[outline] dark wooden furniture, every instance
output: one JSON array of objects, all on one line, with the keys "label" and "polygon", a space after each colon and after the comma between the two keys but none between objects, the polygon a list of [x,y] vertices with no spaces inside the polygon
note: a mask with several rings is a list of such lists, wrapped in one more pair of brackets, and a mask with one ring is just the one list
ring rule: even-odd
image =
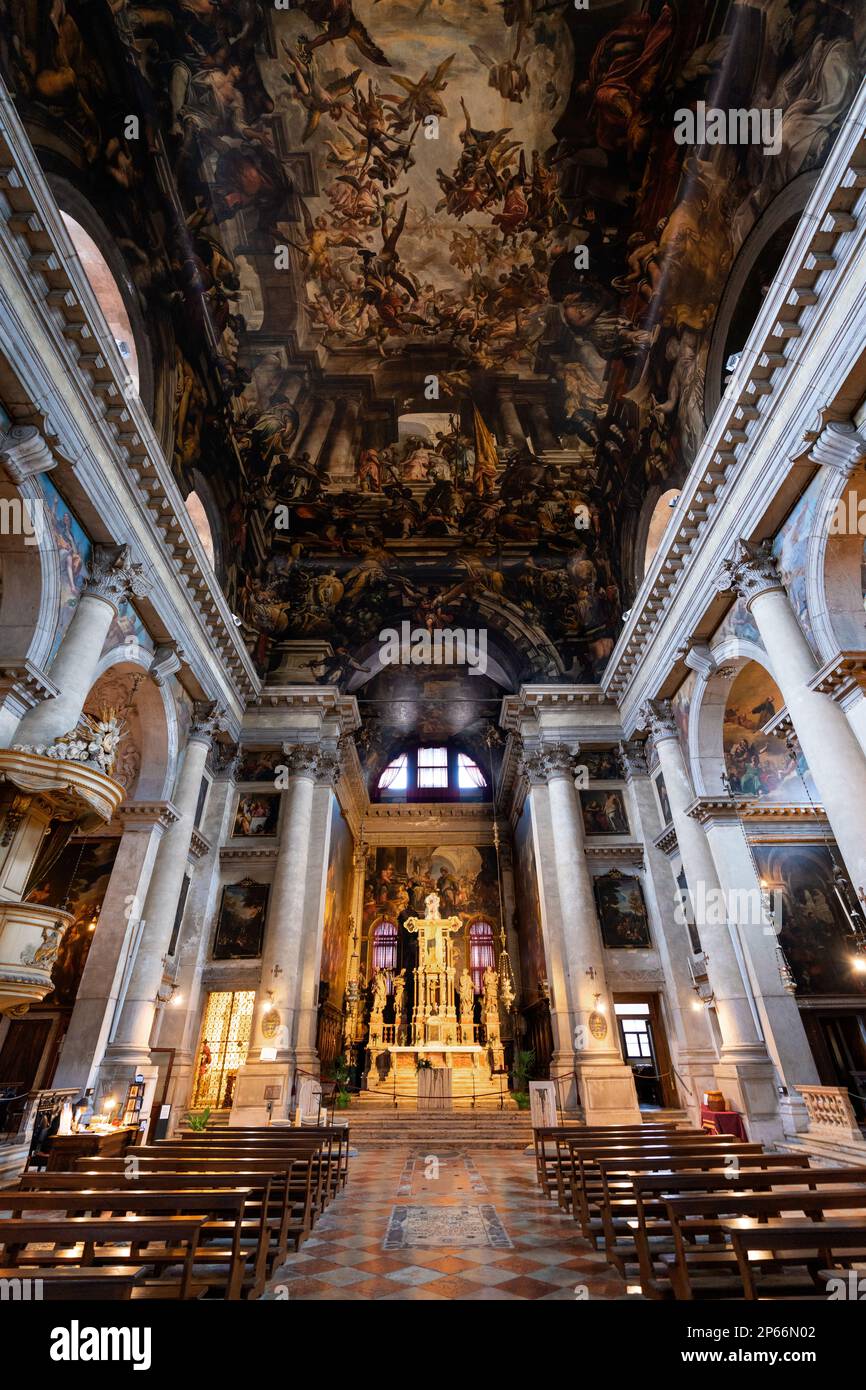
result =
[{"label": "dark wooden furniture", "polygon": [[124,1154],[139,1133],[135,1128],[120,1127],[106,1132],[83,1131],[69,1135],[55,1135],[47,1141],[48,1160],[47,1172],[73,1172],[79,1158],[102,1157],[114,1157]]}]

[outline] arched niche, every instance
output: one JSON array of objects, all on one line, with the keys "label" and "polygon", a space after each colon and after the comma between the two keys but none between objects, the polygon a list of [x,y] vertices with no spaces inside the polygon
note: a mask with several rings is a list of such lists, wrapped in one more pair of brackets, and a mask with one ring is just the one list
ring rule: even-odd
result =
[{"label": "arched niche", "polygon": [[770,204],[747,236],[733,264],[720,300],[710,341],[706,367],[704,405],[707,424],[712,420],[724,393],[728,359],[734,353],[741,353],[761,310],[768,289],[783,262],[788,246],[818,178],[819,171],[812,170],[795,178]]},{"label": "arched niche", "polygon": [[177,763],[178,737],[176,710],[167,685],[158,686],[148,673],[151,657],[144,649],[139,660],[124,646],[105,653],[84,706],[85,713],[98,717],[104,708],[112,708],[128,727],[113,776],[126,786],[126,801],[152,801],[170,798]]},{"label": "arched niche", "polygon": [[666,487],[655,483],[647,492],[637,522],[634,541],[635,592],[639,588],[651,565],[673,515],[673,505],[681,492],[679,487]]},{"label": "arched niche", "polygon": [[814,498],[814,522],[811,526],[804,563],[806,578],[806,601],[813,632],[821,656],[828,659],[841,649],[866,650],[866,601],[864,595],[864,558],[866,552],[866,510],[859,506],[866,492],[866,469],[858,469],[848,478],[840,470],[825,468],[823,477],[818,477]]},{"label": "arched niche", "polygon": [[695,687],[689,728],[690,756],[696,793],[705,796],[724,795],[727,779],[735,796],[768,802],[807,803],[816,795],[805,767],[794,768],[783,733],[763,733],[764,727],[782,710],[784,702],[763,648],[741,639],[731,639],[712,649],[717,669],[707,677],[700,677]]},{"label": "arched niche", "polygon": [[27,659],[43,670],[49,663],[60,601],[59,555],[46,517],[41,490],[34,479],[27,479],[18,487],[0,473],[0,506],[9,520],[0,529],[0,658],[5,664]]}]

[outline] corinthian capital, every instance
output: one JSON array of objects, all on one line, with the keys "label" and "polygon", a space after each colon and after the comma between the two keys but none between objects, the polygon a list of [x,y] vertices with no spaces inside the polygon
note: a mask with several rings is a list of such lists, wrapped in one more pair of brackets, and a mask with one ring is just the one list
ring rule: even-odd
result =
[{"label": "corinthian capital", "polygon": [[646,700],[640,708],[640,717],[642,725],[650,732],[655,744],[665,739],[678,738],[679,732],[671,700]]},{"label": "corinthian capital", "polygon": [[188,739],[211,743],[216,732],[223,727],[225,719],[225,710],[214,701],[195,701],[193,708],[193,716]]},{"label": "corinthian capital", "polygon": [[289,776],[307,776],[312,778],[316,776],[320,755],[318,750],[315,746],[307,744],[295,744],[283,743],[282,748],[282,753]]},{"label": "corinthian capital", "polygon": [[784,590],[784,586],[768,541],[757,543],[740,538],[736,544],[732,557],[723,562],[716,586],[721,591],[734,591],[749,604],[762,594],[776,590]]},{"label": "corinthian capital", "polygon": [[557,776],[574,776],[577,752],[563,744],[552,744],[522,755],[521,766],[530,782],[545,783]]},{"label": "corinthian capital", "polygon": [[635,777],[647,777],[649,771],[647,762],[646,749],[644,744],[636,741],[620,742],[619,749],[620,757],[625,773],[626,780],[630,781]]},{"label": "corinthian capital", "polygon": [[151,586],[141,564],[132,562],[129,545],[110,545],[96,544],[94,548],[89,577],[82,593],[103,599],[116,609],[131,596],[142,597],[148,593]]}]

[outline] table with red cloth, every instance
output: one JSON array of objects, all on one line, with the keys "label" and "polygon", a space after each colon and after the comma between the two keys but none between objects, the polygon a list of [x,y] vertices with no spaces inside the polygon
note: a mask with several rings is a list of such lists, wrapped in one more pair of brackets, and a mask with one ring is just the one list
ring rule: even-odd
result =
[{"label": "table with red cloth", "polygon": [[701,1120],[701,1127],[710,1133],[728,1135],[747,1143],[748,1137],[742,1117],[739,1112],[727,1110],[714,1110],[702,1105],[700,1114]]}]

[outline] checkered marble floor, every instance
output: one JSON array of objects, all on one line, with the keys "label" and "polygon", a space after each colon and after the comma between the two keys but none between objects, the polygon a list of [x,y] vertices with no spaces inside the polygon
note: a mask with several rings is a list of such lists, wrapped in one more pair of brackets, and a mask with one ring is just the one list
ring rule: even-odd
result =
[{"label": "checkered marble floor", "polygon": [[317,1223],[313,1236],[275,1274],[264,1297],[271,1299],[392,1300],[536,1300],[617,1299],[626,1297],[626,1286],[614,1268],[578,1234],[573,1221],[542,1195],[536,1185],[534,1159],[530,1155],[508,1151],[473,1152],[471,1157],[452,1147],[438,1155],[410,1149],[362,1152],[350,1161],[349,1184]]}]

